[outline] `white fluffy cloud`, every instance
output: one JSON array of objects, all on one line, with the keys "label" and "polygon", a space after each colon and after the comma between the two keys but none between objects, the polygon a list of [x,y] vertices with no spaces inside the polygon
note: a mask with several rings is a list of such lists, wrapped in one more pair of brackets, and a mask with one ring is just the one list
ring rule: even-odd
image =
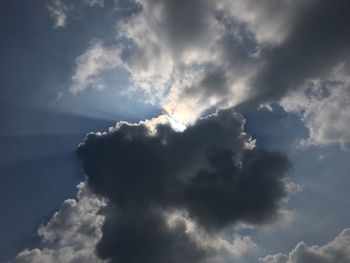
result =
[{"label": "white fluffy cloud", "polygon": [[300,141],[302,146],[317,145],[322,146],[338,144],[344,149],[349,149],[350,137],[350,131],[349,127],[350,119],[350,82],[349,71],[344,64],[340,64],[328,75],[321,79],[315,79],[308,82],[304,88],[292,93],[283,99],[281,104],[286,111],[299,114],[309,131],[309,138]]},{"label": "white fluffy cloud", "polygon": [[100,73],[106,70],[112,69],[117,67],[121,64],[120,59],[120,50],[117,48],[112,48],[103,46],[103,44],[99,42],[95,42],[80,56],[76,60],[76,69],[74,74],[72,78],[72,83],[70,89],[71,92],[76,93],[86,88],[91,87],[97,89],[103,89],[104,87],[102,80],[100,78]]},{"label": "white fluffy cloud", "polygon": [[38,233],[43,242],[43,248],[26,249],[19,253],[11,263],[95,263],[102,262],[95,254],[95,246],[102,236],[101,227],[103,223],[104,217],[97,214],[98,210],[104,206],[104,202],[91,193],[84,183],[78,184],[78,195],[77,200],[73,199],[69,199],[64,202],[60,210],[56,212],[47,224],[40,227]]},{"label": "white fluffy cloud", "polygon": [[332,241],[327,244],[323,246],[309,246],[302,242],[298,243],[297,245],[288,255],[284,254],[269,255],[265,257],[260,259],[260,263],[335,263],[348,263],[350,259],[350,229],[345,229]]}]

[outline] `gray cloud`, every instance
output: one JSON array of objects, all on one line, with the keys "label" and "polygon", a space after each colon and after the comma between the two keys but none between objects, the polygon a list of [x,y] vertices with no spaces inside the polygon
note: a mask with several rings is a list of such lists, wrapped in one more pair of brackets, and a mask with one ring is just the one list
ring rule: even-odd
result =
[{"label": "gray cloud", "polygon": [[54,24],[55,28],[62,27],[64,27],[66,25],[68,14],[72,9],[73,8],[71,4],[66,4],[64,1],[60,0],[50,0],[48,3],[47,7],[50,15],[54,21],[55,25]]},{"label": "gray cloud", "polygon": [[251,84],[251,94],[249,99],[254,103],[259,103],[271,101],[279,99],[285,95],[287,91],[297,89],[306,81],[312,78],[317,78],[328,72],[339,63],[349,60],[350,28],[349,30],[350,19],[348,14],[350,10],[350,3],[345,0],[338,0],[334,1],[312,1],[302,10],[295,16],[293,25],[286,39],[281,44],[274,47],[263,50],[262,61],[263,65],[256,77]]},{"label": "gray cloud", "polygon": [[341,63],[335,67],[329,72],[321,77],[310,80],[298,91],[290,93],[281,100],[281,104],[287,112],[297,113],[302,119],[309,131],[309,137],[300,140],[300,146],[304,147],[312,145],[323,146],[338,144],[343,150],[349,150],[350,136],[349,128],[350,118],[350,89],[349,66],[345,63]]},{"label": "gray cloud", "polygon": [[[98,195],[108,200],[107,206],[102,211],[106,219],[102,227],[103,235],[97,247],[98,256],[113,262],[203,262],[210,257],[211,252],[189,234],[187,220],[180,220],[169,227],[169,214],[179,212],[209,236],[215,236],[226,227],[236,223],[260,224],[272,219],[277,215],[279,204],[288,194],[285,178],[289,167],[288,160],[282,154],[254,148],[249,138],[243,131],[243,118],[231,111],[221,111],[217,115],[198,120],[199,116],[211,107],[226,108],[242,103],[251,107],[282,99],[287,93],[298,89],[308,80],[318,78],[344,60],[348,60],[350,5],[346,0],[293,2],[278,4],[276,0],[262,1],[179,1],[133,1],[140,8],[131,16],[118,23],[118,43],[108,46],[98,42],[78,58],[72,89],[77,92],[89,87],[100,87],[99,74],[107,69],[126,69],[134,86],[158,98],[158,103],[170,117],[182,123],[194,123],[181,133],[175,131],[167,124],[157,125],[152,135],[146,123],[135,125],[119,123],[117,128],[105,134],[90,134],[77,150],[90,188]],[[271,257],[277,262],[286,259],[285,254]]]},{"label": "gray cloud", "polygon": [[67,23],[73,17],[77,17],[77,13],[85,6],[94,7],[104,7],[104,0],[51,0],[47,0],[47,8],[49,12],[49,14],[54,21],[54,27],[57,28],[61,28],[65,27]]},{"label": "gray cloud", "polygon": [[159,19],[163,22],[160,26],[158,33],[162,36],[167,43],[165,44],[172,46],[172,49],[177,52],[186,48],[192,45],[200,44],[204,39],[203,37],[208,33],[206,28],[210,27],[211,20],[210,13],[210,6],[213,4],[208,1],[196,0],[188,1],[184,0],[176,1],[167,0],[163,1],[156,0],[152,1],[140,1],[150,9],[157,10],[160,16]]},{"label": "gray cloud", "polygon": [[340,263],[345,263],[349,262],[350,258],[350,229],[344,229],[336,238],[327,244],[323,246],[309,246],[302,242],[298,243],[296,247],[288,255],[282,254],[270,255],[260,259],[260,263],[331,263],[335,262]]},{"label": "gray cloud", "polygon": [[[262,2],[254,0],[246,1],[237,0],[233,1],[220,0],[215,2],[195,0],[191,1],[141,1],[132,1],[139,9],[131,16],[118,23],[118,44],[101,49],[101,58],[110,53],[113,66],[100,64],[102,68],[122,68],[128,71],[133,86],[149,95],[151,103],[156,103],[170,115],[185,123],[192,123],[204,112],[212,107],[225,108],[243,104],[252,107],[282,99],[288,92],[297,89],[312,78],[318,78],[340,63],[349,59],[349,22],[348,14],[350,7],[346,0],[326,1],[287,1],[283,2],[272,0]],[[98,78],[101,67],[88,74]],[[84,62],[77,66],[77,73],[84,70]],[[88,51],[80,57],[87,57],[94,55]],[[83,83],[80,90],[89,87]]]},{"label": "gray cloud", "polygon": [[249,138],[243,131],[243,118],[230,110],[226,110],[200,120],[182,132],[176,132],[167,124],[157,125],[154,134],[150,134],[146,124],[133,125],[122,123],[116,128],[105,134],[89,134],[84,142],[78,147],[78,152],[88,184],[96,194],[109,200],[108,204],[103,213],[107,219],[102,229],[103,235],[97,247],[98,255],[105,259],[110,259],[114,262],[204,262],[211,254],[186,232],[186,226],[181,221],[171,228],[167,222],[167,214],[182,210],[201,229],[209,235],[214,236],[227,226],[240,222],[259,224],[273,219],[277,214],[280,201],[289,194],[285,180],[289,166],[288,159],[279,153],[255,149]]}]

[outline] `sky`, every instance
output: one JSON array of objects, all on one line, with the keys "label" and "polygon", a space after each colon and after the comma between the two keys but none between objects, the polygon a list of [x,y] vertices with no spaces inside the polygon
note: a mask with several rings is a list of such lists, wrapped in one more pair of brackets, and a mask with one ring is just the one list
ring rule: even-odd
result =
[{"label": "sky", "polygon": [[0,262],[23,263],[292,263],[348,263],[350,259],[350,215],[349,208],[350,162],[350,2],[346,0],[321,1],[317,0],[79,0],[0,0],[0,52],[2,60],[0,67],[0,211]]}]

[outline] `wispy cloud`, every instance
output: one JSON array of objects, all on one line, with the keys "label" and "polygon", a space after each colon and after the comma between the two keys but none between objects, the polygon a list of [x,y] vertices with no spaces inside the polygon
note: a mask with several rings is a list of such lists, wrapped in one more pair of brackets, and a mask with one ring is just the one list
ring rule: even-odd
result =
[{"label": "wispy cloud", "polygon": [[100,7],[100,8],[104,7],[104,0],[81,0],[77,1],[65,0],[48,0],[47,8],[49,12],[49,14],[52,18],[54,21],[54,27],[57,28],[62,28],[66,26],[69,20],[74,13],[75,12],[79,9],[83,8],[84,6],[95,7]]},{"label": "wispy cloud", "polygon": [[116,68],[121,65],[120,56],[120,49],[111,47],[106,47],[100,42],[95,42],[80,56],[76,60],[76,66],[74,74],[72,78],[72,83],[70,89],[70,91],[76,94],[77,93],[87,88],[102,89],[104,88],[104,84],[100,77],[100,75],[103,71]]},{"label": "wispy cloud", "polygon": [[50,15],[53,19],[55,24],[55,28],[64,27],[66,24],[68,16],[68,14],[71,10],[72,9],[72,5],[67,4],[61,0],[50,0],[47,6]]}]

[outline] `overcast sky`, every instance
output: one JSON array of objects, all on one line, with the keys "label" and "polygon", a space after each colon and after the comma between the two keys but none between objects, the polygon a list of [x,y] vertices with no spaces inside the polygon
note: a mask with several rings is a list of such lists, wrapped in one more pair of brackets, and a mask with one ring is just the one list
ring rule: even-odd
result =
[{"label": "overcast sky", "polygon": [[0,210],[0,262],[27,263],[140,263],[324,263],[348,263],[350,259],[350,191],[350,2],[346,0],[321,1],[317,0],[216,0],[1,0],[0,5],[0,52],[2,60],[0,67],[0,177]]}]

